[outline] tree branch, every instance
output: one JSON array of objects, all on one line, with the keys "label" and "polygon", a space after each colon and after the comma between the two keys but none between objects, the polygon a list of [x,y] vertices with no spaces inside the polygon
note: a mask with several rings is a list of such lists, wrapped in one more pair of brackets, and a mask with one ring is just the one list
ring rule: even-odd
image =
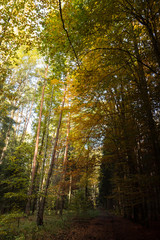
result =
[{"label": "tree branch", "polygon": [[87,55],[89,53],[93,51],[101,50],[120,51],[126,53],[130,56],[134,57],[137,61],[138,62],[139,62],[154,73],[158,75],[160,74],[158,73],[152,68],[146,64],[142,61],[138,59],[137,58],[134,54],[131,53],[127,50],[120,48],[112,48],[108,47],[110,48],[104,47],[102,48],[98,48],[92,49],[87,51],[86,54],[85,53],[83,57]]},{"label": "tree branch", "polygon": [[61,0],[59,0],[59,7],[60,15],[63,27],[63,28],[66,33],[68,40],[73,51],[75,56],[78,67],[80,68],[79,60],[73,45],[70,38],[68,31],[65,27],[64,21],[62,13]]}]

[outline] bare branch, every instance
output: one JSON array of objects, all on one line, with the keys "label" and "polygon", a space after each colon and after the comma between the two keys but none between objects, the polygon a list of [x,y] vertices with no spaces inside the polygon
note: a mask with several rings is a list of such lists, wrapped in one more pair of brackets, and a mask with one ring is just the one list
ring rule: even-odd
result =
[{"label": "bare branch", "polygon": [[69,42],[72,49],[74,53],[78,67],[80,68],[79,60],[73,45],[70,38],[68,31],[65,26],[63,17],[62,13],[61,0],[59,0],[59,9],[62,23],[64,31],[65,31]]}]

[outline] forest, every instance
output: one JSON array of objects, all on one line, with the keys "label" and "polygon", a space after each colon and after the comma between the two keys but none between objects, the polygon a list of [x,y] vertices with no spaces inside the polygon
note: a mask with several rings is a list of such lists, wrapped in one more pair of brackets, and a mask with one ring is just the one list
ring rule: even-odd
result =
[{"label": "forest", "polygon": [[[149,227],[152,222],[160,220],[160,87],[160,6],[158,0],[14,0],[2,0],[0,7],[0,47],[1,51],[0,60],[0,229],[0,239],[22,240],[27,239],[54,239],[40,237],[37,229],[41,229],[45,226],[50,226],[48,231],[57,224],[61,228],[65,221],[71,221],[72,214],[94,214],[100,208],[114,215],[123,217],[143,226]],[[35,226],[32,233],[29,223]]]}]

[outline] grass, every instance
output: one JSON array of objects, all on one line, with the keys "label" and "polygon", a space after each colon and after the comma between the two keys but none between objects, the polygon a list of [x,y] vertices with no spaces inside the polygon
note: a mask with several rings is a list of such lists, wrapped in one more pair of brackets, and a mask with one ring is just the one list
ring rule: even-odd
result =
[{"label": "grass", "polygon": [[0,240],[44,240],[48,240],[57,235],[60,231],[64,231],[65,230],[70,226],[71,220],[74,216],[74,212],[70,211],[64,211],[64,212],[63,216],[55,215],[55,213],[53,212],[49,214],[45,214],[44,221],[44,225],[39,227],[36,224],[36,216],[32,216],[28,217],[24,216],[23,213],[15,213],[2,215],[0,218]]},{"label": "grass", "polygon": [[94,218],[99,215],[99,210],[98,209],[94,210],[95,209],[90,209],[86,211],[84,211],[76,212],[74,216],[77,218],[89,219]]},{"label": "grass", "polygon": [[73,211],[64,211],[63,215],[62,216],[58,215],[55,215],[55,211],[48,214],[46,212],[44,219],[44,225],[39,227],[36,224],[36,216],[31,216],[27,217],[25,216],[21,213],[14,213],[10,214],[2,215],[0,219],[0,240],[48,240],[53,239],[53,236],[55,236],[61,233],[69,228],[72,221],[72,219],[77,218],[89,219],[94,217],[98,215],[98,211],[94,210],[90,210],[86,211],[81,211],[77,213]]}]

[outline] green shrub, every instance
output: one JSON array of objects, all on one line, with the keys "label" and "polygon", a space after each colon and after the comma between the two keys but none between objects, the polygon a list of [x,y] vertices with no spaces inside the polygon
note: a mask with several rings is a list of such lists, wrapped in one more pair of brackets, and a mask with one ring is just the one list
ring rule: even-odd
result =
[{"label": "green shrub", "polygon": [[89,197],[87,199],[85,196],[85,192],[82,190],[78,190],[80,191],[76,191],[72,199],[71,206],[70,204],[70,209],[71,209],[77,212],[77,213],[81,211],[85,211],[89,209],[93,209],[93,203]]}]

